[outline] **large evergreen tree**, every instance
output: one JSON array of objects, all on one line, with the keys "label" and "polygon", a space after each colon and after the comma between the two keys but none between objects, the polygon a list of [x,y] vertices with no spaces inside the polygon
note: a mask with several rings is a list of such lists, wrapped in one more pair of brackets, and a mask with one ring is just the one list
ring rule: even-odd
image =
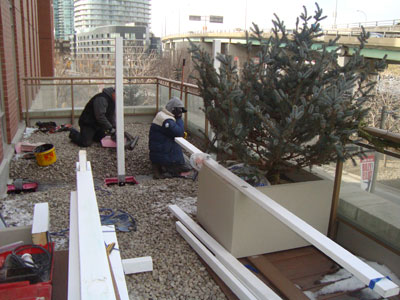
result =
[{"label": "large evergreen tree", "polygon": [[369,76],[378,68],[383,68],[382,64],[371,65],[360,53],[369,35],[363,31],[359,38],[360,45],[347,64],[341,66],[337,65],[338,54],[342,48],[336,44],[339,37],[315,50],[315,39],[323,34],[319,22],[324,19],[317,3],[314,16],[309,16],[305,7],[303,12],[299,17],[293,34],[288,34],[284,24],[276,15],[273,24],[272,34],[268,39],[254,23],[252,33],[247,40],[249,54],[255,40],[260,44],[256,60],[249,57],[239,74],[231,56],[227,55],[220,55],[216,58],[222,63],[218,71],[213,67],[213,60],[206,52],[192,43],[191,52],[198,75],[197,83],[204,101],[205,113],[217,137],[219,150],[257,170],[271,180],[279,182],[279,174],[292,169],[324,164],[340,159],[345,160],[355,155],[346,145],[352,142],[360,122],[368,111],[362,105],[369,97],[375,83],[368,80]]}]

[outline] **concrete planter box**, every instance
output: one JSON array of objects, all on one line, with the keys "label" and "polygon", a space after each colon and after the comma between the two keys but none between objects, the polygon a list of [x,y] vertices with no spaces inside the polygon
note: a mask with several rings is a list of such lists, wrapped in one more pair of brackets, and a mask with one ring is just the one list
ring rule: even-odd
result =
[{"label": "concrete planter box", "polygon": [[[233,255],[238,258],[284,250],[305,246],[310,244],[269,213],[260,207],[236,188],[204,165],[199,174],[199,190],[197,206],[197,219],[207,232],[212,236]],[[291,183],[258,188],[263,193],[318,230],[325,235],[327,234],[330,214],[333,185],[333,181],[320,179],[315,181]]]}]

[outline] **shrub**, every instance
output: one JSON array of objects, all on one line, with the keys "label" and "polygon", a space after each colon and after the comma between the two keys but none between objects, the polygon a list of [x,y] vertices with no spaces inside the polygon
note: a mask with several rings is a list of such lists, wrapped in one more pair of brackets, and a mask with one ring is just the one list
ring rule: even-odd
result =
[{"label": "shrub", "polygon": [[353,140],[361,121],[368,112],[362,105],[369,98],[375,84],[369,78],[376,70],[385,67],[381,62],[373,65],[360,54],[369,36],[363,30],[359,38],[360,45],[345,66],[339,66],[337,62],[340,51],[345,51],[344,47],[337,45],[338,37],[327,44],[316,44],[316,38],[322,36],[320,21],[324,19],[317,3],[314,16],[309,16],[305,7],[297,22],[292,34],[288,35],[284,23],[275,15],[272,32],[268,38],[254,23],[251,35],[247,36],[248,54],[256,42],[260,45],[256,59],[248,58],[239,74],[231,56],[219,54],[216,58],[222,63],[218,71],[213,66],[213,61],[208,53],[192,43],[190,49],[195,67],[198,73],[197,83],[204,101],[205,114],[217,136],[218,150],[248,166],[254,167],[256,173],[263,175],[275,182],[279,180],[280,174],[293,169],[325,164],[339,159],[345,160],[353,157],[357,153],[345,146]]}]

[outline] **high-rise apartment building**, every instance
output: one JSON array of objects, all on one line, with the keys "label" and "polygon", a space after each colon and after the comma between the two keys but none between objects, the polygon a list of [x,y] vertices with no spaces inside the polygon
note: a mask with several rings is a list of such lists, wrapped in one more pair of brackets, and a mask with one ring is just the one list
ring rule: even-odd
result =
[{"label": "high-rise apartment building", "polygon": [[74,34],[74,0],[53,0],[54,14],[55,40],[68,40],[69,36]]},{"label": "high-rise apartment building", "polygon": [[149,27],[151,18],[151,7],[150,0],[74,0],[74,23],[76,32],[86,32],[98,27],[108,25],[124,25],[128,23],[133,23],[137,26],[142,26]]}]

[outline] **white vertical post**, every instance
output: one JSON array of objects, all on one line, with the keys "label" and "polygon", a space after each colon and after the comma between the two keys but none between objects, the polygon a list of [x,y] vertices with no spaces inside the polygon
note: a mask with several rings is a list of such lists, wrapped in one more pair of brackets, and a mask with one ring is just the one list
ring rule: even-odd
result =
[{"label": "white vertical post", "polygon": [[[212,49],[212,55],[214,63],[213,64],[214,68],[215,68],[217,73],[219,74],[219,70],[221,63],[217,58],[217,54],[220,53],[221,53],[221,40],[213,40]],[[211,126],[210,125],[209,134],[211,142],[214,138],[215,134],[215,132],[211,130]],[[215,141],[214,144],[215,147],[219,146],[218,145],[218,141]],[[216,156],[214,155],[213,156],[216,160]]]},{"label": "white vertical post", "polygon": [[219,73],[220,61],[216,58],[218,53],[221,53],[221,40],[213,40],[212,49],[212,55],[214,62],[214,68],[216,69],[217,73]]},{"label": "white vertical post", "polygon": [[125,170],[124,135],[124,117],[123,94],[123,42],[122,37],[116,37],[115,58],[115,71],[116,93],[116,119],[117,147],[117,155],[118,177],[118,183],[122,186],[125,182]]}]

